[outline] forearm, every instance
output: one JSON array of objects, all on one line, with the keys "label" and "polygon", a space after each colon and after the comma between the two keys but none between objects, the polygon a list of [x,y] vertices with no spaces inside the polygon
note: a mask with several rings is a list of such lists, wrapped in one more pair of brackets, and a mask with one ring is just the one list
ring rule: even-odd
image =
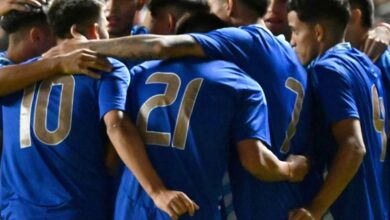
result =
[{"label": "forearm", "polygon": [[[257,146],[252,146],[256,149],[252,151],[246,151],[240,150],[240,160],[245,169],[254,176],[259,179],[265,181],[281,181],[288,180],[290,173],[289,166],[288,162],[280,161],[268,148],[263,145],[259,145]],[[248,147],[244,145],[242,146],[238,146],[243,148]],[[239,144],[245,144],[244,142]]]},{"label": "forearm", "polygon": [[151,35],[143,35],[141,36],[134,36],[103,40],[98,40],[86,42],[81,45],[104,55],[114,57],[138,60],[144,60],[161,59],[185,57],[189,56],[204,57],[203,51],[194,39],[188,35],[169,36]]},{"label": "forearm", "polygon": [[57,65],[56,58],[49,58],[26,64],[13,65],[7,66],[0,68],[0,96],[4,96],[20,90],[25,88],[30,85],[39,81],[47,78],[57,73],[58,69],[56,63]]},{"label": "forearm", "polygon": [[146,192],[152,197],[152,194],[164,189],[165,187],[161,180],[154,169],[148,157],[143,143],[139,135],[137,130],[134,125],[129,122],[122,120],[121,122],[112,126],[107,126],[107,131],[108,135],[114,146],[119,156],[125,164],[132,172]]},{"label": "forearm", "polygon": [[344,190],[348,184],[352,179],[355,175],[359,168],[363,159],[364,154],[356,145],[352,144],[346,144],[346,146],[339,146],[339,149],[334,157],[326,178],[319,192],[312,202],[309,206],[309,208],[314,215],[317,216],[322,217],[330,207],[336,200]]}]

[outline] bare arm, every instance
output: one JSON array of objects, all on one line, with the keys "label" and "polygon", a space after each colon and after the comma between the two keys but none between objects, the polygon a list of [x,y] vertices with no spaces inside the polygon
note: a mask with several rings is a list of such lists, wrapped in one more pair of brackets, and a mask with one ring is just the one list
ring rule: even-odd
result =
[{"label": "bare arm", "polygon": [[[310,205],[306,210],[304,209],[297,210],[290,215],[290,219],[321,219],[324,214],[340,195],[355,175],[361,164],[365,154],[365,148],[361,131],[360,121],[356,119],[346,119],[348,120],[343,120],[332,125],[332,132],[338,145],[338,149],[334,157],[327,176],[320,190]],[[302,218],[305,214],[308,218]]]},{"label": "bare arm", "polygon": [[268,181],[283,181],[287,180],[292,181],[298,181],[302,180],[308,171],[308,166],[307,159],[302,156],[292,156],[288,162],[281,161],[265,146],[258,140],[249,139],[239,142],[238,149],[240,160],[244,168],[250,173],[254,176],[261,180]]},{"label": "bare arm", "polygon": [[151,35],[129,36],[125,37],[101,40],[96,40],[86,41],[84,37],[77,33],[73,32],[74,39],[65,41],[45,54],[45,56],[54,56],[60,53],[64,53],[81,48],[87,48],[97,52],[100,54],[112,57],[132,59],[137,60],[163,59],[185,57],[191,56],[196,57],[205,57],[203,50],[199,44],[189,35],[175,35],[169,36],[155,35]]},{"label": "bare arm", "polygon": [[97,70],[107,71],[107,72],[111,70],[111,64],[104,58],[98,56],[95,52],[87,50],[77,50],[70,53],[48,58],[25,64],[11,65],[0,68],[0,96],[4,96],[22,89],[36,82],[47,78],[54,75],[63,74],[83,73],[92,77],[99,78],[99,76],[89,68],[93,68]]},{"label": "bare arm", "polygon": [[167,190],[152,165],[148,157],[143,143],[136,128],[123,112],[115,110],[109,112],[104,116],[104,120],[107,127],[107,133],[121,159],[132,172],[135,176],[143,188],[150,196],[156,205],[158,207],[167,213],[171,218],[176,219],[181,215],[187,212],[191,215],[193,215],[198,206],[182,192]]}]

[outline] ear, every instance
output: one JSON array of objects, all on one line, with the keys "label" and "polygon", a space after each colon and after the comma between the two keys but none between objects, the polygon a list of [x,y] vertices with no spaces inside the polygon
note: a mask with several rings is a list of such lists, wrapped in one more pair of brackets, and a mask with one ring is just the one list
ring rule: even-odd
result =
[{"label": "ear", "polygon": [[174,33],[176,29],[177,20],[175,16],[172,13],[168,13],[168,27],[169,33]]},{"label": "ear", "polygon": [[226,9],[227,13],[229,17],[233,14],[234,10],[234,7],[236,7],[235,2],[234,0],[226,0],[226,4],[225,2],[227,8]]},{"label": "ear", "polygon": [[86,30],[86,31],[85,35],[87,39],[100,39],[100,37],[98,23],[94,23],[93,25],[88,27]]},{"label": "ear", "polygon": [[349,23],[354,25],[359,24],[360,24],[362,17],[362,12],[361,10],[356,8],[357,9],[351,9]]},{"label": "ear", "polygon": [[29,40],[32,42],[39,42],[42,38],[42,34],[43,34],[41,30],[40,29],[36,27],[32,27],[29,32]]},{"label": "ear", "polygon": [[317,42],[321,42],[324,41],[325,37],[325,31],[324,26],[318,23],[316,25],[315,23],[314,30],[314,31]]}]

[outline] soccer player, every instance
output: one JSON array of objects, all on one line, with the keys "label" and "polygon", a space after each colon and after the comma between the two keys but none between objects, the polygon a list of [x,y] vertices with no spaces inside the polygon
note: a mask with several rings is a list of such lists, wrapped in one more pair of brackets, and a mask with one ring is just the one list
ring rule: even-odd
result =
[{"label": "soccer player", "polygon": [[[304,158],[293,156],[291,162],[282,162],[266,147],[270,142],[266,102],[260,86],[235,65],[222,61],[212,61],[196,59],[182,59],[170,61],[157,61],[147,62],[135,67],[131,70],[132,80],[128,93],[128,106],[130,115],[137,125],[147,145],[148,154],[162,179],[166,184],[187,194],[198,204],[200,208],[193,217],[184,216],[179,219],[221,219],[221,214],[218,207],[220,194],[222,190],[222,178],[227,166],[228,155],[231,147],[237,145],[233,151],[240,151],[244,163],[256,170],[255,176],[261,179],[275,181],[287,180],[294,181],[302,179],[306,169],[299,171],[305,164]],[[151,219],[168,219],[166,215],[154,207],[153,203],[129,171],[125,171],[116,204],[116,212],[115,219],[138,219],[142,220]],[[247,154],[246,148],[254,148],[253,156]],[[289,172],[288,163],[293,170]]]},{"label": "soccer player", "polygon": [[290,39],[291,33],[290,29],[288,25],[287,16],[287,6],[288,0],[271,0],[271,2],[269,6],[266,14],[264,18],[267,28],[276,36],[283,34],[287,41],[288,40]]},{"label": "soccer player", "polygon": [[[353,47],[358,49],[363,50],[366,41],[368,36],[369,30],[372,28],[374,16],[374,6],[372,0],[349,0],[351,7],[351,17],[347,27],[346,36],[346,41],[350,42]],[[375,63],[381,70],[384,84],[387,89],[388,93],[388,97],[390,97],[390,47],[388,47],[386,51],[379,57]]]},{"label": "soccer player", "polygon": [[141,10],[141,9],[145,3],[145,0],[106,0],[106,11],[107,19],[109,23],[108,28],[109,33],[111,38],[117,37],[128,36],[132,31],[134,18],[137,11]]},{"label": "soccer player", "polygon": [[385,180],[383,171],[386,154],[387,127],[388,123],[385,111],[386,101],[379,71],[365,54],[351,47],[350,43],[343,43],[345,30],[349,17],[349,5],[348,0],[292,0],[289,7],[290,11],[288,15],[289,24],[292,29],[292,37],[291,41],[302,63],[307,67],[312,80],[314,103],[318,109],[315,116],[316,126],[315,139],[318,145],[320,154],[317,158],[321,158],[328,171],[321,188],[307,207],[296,210],[291,213],[290,219],[321,219],[329,208],[334,220],[357,219],[373,220],[378,219],[388,219],[387,195],[383,189],[389,184]]},{"label": "soccer player", "polygon": [[[168,36],[160,36],[156,35],[127,37],[101,41],[85,42],[75,46],[70,42],[59,47],[52,51],[55,55],[55,50],[60,51],[74,47],[86,47],[106,55],[133,58],[170,58],[186,56],[217,58],[233,62],[241,68],[260,84],[263,89],[268,102],[272,152],[282,159],[286,159],[289,154],[306,154],[311,146],[310,133],[310,118],[309,99],[305,99],[310,93],[307,86],[307,76],[295,53],[288,43],[283,40],[274,37],[270,31],[266,29],[262,17],[266,12],[269,1],[263,0],[244,0],[222,1],[209,1],[211,9],[219,18],[241,28],[227,28],[218,30],[205,34],[199,34]],[[234,204],[238,218],[246,219],[250,218],[277,219],[287,219],[289,209],[300,206],[304,203],[305,197],[311,198],[307,190],[302,190],[300,184],[293,184],[286,182],[268,184],[252,177],[257,171],[246,163],[240,164],[240,154],[235,151],[232,167],[231,178],[233,186]],[[246,148],[246,155],[256,155],[256,148]]]},{"label": "soccer player", "polygon": [[[129,79],[129,74],[124,65],[112,59],[113,71],[110,73],[102,73],[102,79],[98,81],[81,75],[61,75],[39,82],[24,90],[3,98],[4,132],[4,153],[1,169],[1,219],[109,219],[107,200],[107,175],[104,165],[104,128],[126,165],[130,168],[156,204],[174,218],[188,211],[193,213],[195,204],[183,193],[167,190],[152,168],[140,139],[135,128],[123,113]],[[107,22],[104,15],[102,2],[95,0],[80,1],[74,0],[54,0],[49,9],[49,18],[53,31],[60,41],[71,36],[71,26],[84,34],[89,38],[106,38],[108,34],[106,28]],[[177,206],[182,207],[181,212],[174,212]]]}]

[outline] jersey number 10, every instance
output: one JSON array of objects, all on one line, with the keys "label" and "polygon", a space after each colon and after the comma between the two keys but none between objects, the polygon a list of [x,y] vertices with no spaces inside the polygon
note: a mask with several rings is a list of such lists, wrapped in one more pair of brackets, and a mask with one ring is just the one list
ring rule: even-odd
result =
[{"label": "jersey number 10", "polygon": [[[31,117],[33,114],[33,130],[38,140],[43,143],[49,145],[56,145],[62,142],[68,135],[71,129],[72,115],[75,84],[74,76],[69,75],[66,75],[45,80],[39,85],[35,108],[32,110],[36,86],[36,84],[25,89],[21,105],[20,116],[20,145],[22,149],[25,148],[31,147]],[[52,131],[47,128],[48,107],[51,93],[53,86],[62,86],[59,101],[58,124],[56,129]]]}]

